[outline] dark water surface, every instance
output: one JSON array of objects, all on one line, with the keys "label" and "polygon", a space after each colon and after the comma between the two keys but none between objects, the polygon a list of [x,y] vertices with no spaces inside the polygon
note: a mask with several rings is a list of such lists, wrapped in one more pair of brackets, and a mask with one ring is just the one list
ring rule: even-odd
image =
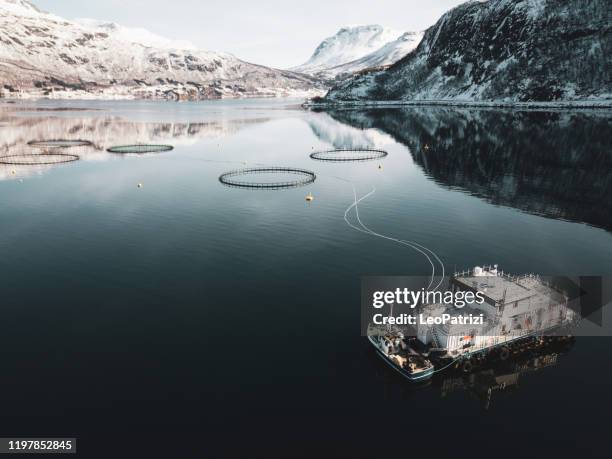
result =
[{"label": "dark water surface", "polygon": [[[29,102],[1,107],[0,144],[3,154],[29,152],[26,141],[47,138],[84,138],[95,145],[72,149],[82,160],[56,167],[0,166],[0,433],[4,436],[77,436],[80,455],[108,457],[270,457],[457,456],[609,457],[612,404],[612,339],[578,337],[571,345],[528,359],[512,361],[468,376],[444,372],[425,387],[416,388],[386,368],[360,334],[360,275],[428,275],[429,263],[416,251],[351,230],[342,216],[353,200],[352,182],[360,196],[376,188],[376,193],[360,204],[360,217],[371,229],[390,236],[413,240],[436,251],[450,271],[493,262],[512,273],[612,275],[612,132],[610,112],[528,112],[426,108],[305,112],[284,101],[232,101],[191,104],[116,102]],[[282,191],[252,191],[225,187],[218,182],[219,174],[245,165],[301,166],[319,174],[314,185]],[[382,161],[333,164],[312,161],[309,152],[327,148],[378,147],[390,152]],[[172,152],[138,157],[106,154],[106,147],[137,142],[169,143],[176,147]],[[303,199],[310,191],[316,199],[310,204]]]}]

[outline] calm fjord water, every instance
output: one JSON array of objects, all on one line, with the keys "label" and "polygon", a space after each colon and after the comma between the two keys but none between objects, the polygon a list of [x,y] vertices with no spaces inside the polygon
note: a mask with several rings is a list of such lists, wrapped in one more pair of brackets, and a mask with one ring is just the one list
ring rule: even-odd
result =
[{"label": "calm fjord water", "polygon": [[[168,104],[151,102],[29,102],[1,106],[0,144],[5,155],[27,151],[26,141],[44,138],[84,138],[95,146],[74,148],[81,161],[50,168],[0,166],[1,386],[0,432],[5,436],[75,436],[82,454],[110,456],[113,440],[127,450],[182,458],[197,452],[206,457],[242,456],[264,450],[289,457],[324,452],[353,457],[377,453],[464,455],[467,450],[515,455],[500,444],[514,445],[525,453],[605,455],[609,452],[609,413],[612,406],[610,339],[581,338],[537,372],[524,370],[538,365],[522,362],[464,378],[460,375],[441,376],[426,387],[416,388],[386,368],[359,334],[360,275],[428,275],[429,263],[416,251],[351,230],[342,217],[353,199],[351,181],[361,196],[376,187],[376,193],[360,205],[361,220],[377,232],[415,241],[436,251],[450,271],[493,262],[513,273],[612,275],[612,130],[609,112],[529,112],[435,108],[344,110],[317,113],[301,110],[291,100]],[[317,183],[303,188],[275,191],[251,191],[225,187],[218,182],[219,174],[245,165],[299,166],[317,172]],[[339,164],[317,163],[308,157],[312,150],[349,147],[382,148],[390,153],[383,161]],[[107,154],[106,147],[137,142],[169,143],[176,147],[172,152],[138,157]],[[309,191],[316,197],[310,205],[303,199]]]}]

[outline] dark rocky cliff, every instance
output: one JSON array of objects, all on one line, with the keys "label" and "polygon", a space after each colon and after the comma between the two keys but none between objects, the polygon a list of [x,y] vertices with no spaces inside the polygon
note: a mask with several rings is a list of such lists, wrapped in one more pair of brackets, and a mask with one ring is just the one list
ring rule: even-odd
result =
[{"label": "dark rocky cliff", "polygon": [[448,12],[428,30],[418,48],[387,70],[370,72],[340,84],[329,92],[326,101],[367,101],[371,100],[392,101],[431,100],[525,102],[612,100],[612,5],[610,0],[490,0],[485,2],[475,1],[461,5]]}]

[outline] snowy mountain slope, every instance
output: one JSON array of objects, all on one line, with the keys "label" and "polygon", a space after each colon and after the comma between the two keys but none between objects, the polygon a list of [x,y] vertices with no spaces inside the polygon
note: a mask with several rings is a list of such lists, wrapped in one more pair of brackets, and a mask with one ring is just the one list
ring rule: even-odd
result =
[{"label": "snowy mountain slope", "polygon": [[171,40],[153,33],[143,28],[131,28],[123,26],[113,22],[101,21],[95,19],[85,18],[79,18],[74,21],[88,28],[95,28],[102,32],[107,33],[114,38],[126,42],[130,42],[140,44],[144,46],[165,49],[182,49],[195,50],[198,48],[192,43],[185,40]]},{"label": "snowy mountain slope", "polygon": [[421,43],[415,50],[386,70],[374,71],[340,83],[326,95],[327,102],[366,101],[450,101],[501,103],[602,100],[612,101],[611,61],[612,37],[612,19],[609,0],[491,0],[467,2],[448,12],[433,26],[427,30]]},{"label": "snowy mountain slope", "polygon": [[333,36],[325,39],[316,49],[313,55],[306,63],[290,70],[311,75],[320,75],[328,77],[337,73],[328,70],[360,59],[378,50],[382,47],[398,39],[402,34],[397,31],[377,25],[365,25],[361,26],[348,26],[341,29]]},{"label": "snowy mountain slope", "polygon": [[42,12],[34,5],[26,0],[1,0],[0,5],[3,10],[16,14],[26,16],[37,16]]},{"label": "snowy mountain slope", "polygon": [[397,39],[384,45],[375,51],[359,59],[334,67],[321,71],[316,75],[321,75],[331,78],[344,78],[366,69],[389,66],[401,59],[417,47],[423,36],[423,32],[406,32]]},{"label": "snowy mountain slope", "polygon": [[5,96],[92,97],[128,97],[190,99],[254,96],[299,95],[320,92],[321,86],[314,78],[244,62],[229,54],[182,48],[168,48],[168,42],[152,47],[137,42],[151,40],[151,34],[134,38],[134,32],[125,29],[105,30],[98,25],[84,25],[42,12],[26,0],[0,0],[0,75],[3,86],[1,90]]}]

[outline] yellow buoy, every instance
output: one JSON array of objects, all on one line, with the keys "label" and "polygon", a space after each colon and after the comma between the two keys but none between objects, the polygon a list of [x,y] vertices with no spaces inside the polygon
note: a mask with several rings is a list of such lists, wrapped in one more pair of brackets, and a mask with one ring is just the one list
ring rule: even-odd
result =
[{"label": "yellow buoy", "polygon": [[14,168],[11,172],[12,175],[16,175],[16,171]]},{"label": "yellow buoy", "polygon": [[378,166],[378,169],[382,169],[382,165],[380,163]]},{"label": "yellow buoy", "polygon": [[310,193],[305,197],[306,201],[310,202],[314,200],[314,196]]}]

